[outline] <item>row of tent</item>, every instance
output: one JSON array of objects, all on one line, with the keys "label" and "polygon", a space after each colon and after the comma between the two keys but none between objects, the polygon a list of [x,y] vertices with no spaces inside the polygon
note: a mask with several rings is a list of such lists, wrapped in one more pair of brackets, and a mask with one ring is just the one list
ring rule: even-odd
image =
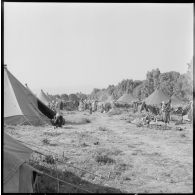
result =
[{"label": "row of tent", "polygon": [[[37,126],[38,125],[50,124],[50,119],[54,118],[55,112],[48,107],[49,103],[51,103],[51,99],[42,90],[38,97],[26,86],[26,87],[19,82],[9,71],[6,66],[4,69],[4,123],[7,124],[17,125],[18,124],[28,124]],[[143,100],[146,104],[153,105],[159,105],[162,101],[166,102],[171,98],[164,93],[161,89],[157,88],[150,96]],[[115,102],[119,103],[123,103],[128,104],[139,100],[130,93],[130,94],[125,93]],[[177,97],[172,95],[171,100],[173,106],[177,106],[185,104],[185,102]],[[114,101],[113,97],[108,95],[103,95],[105,96],[100,97],[100,101],[105,102],[112,102]]]},{"label": "row of tent", "polygon": [[[163,102],[161,101],[167,102],[170,98],[169,96],[165,94],[162,90],[157,88],[153,93],[144,100],[146,104],[151,105],[157,105],[161,103]],[[135,97],[134,97],[132,93],[126,93],[122,95],[116,102],[120,103],[129,104],[133,102],[139,101],[139,99]],[[45,94],[43,90],[42,89],[38,97],[45,105],[49,105],[49,104],[51,101],[51,99]],[[171,98],[171,102],[173,106],[180,106],[185,104],[185,102],[181,99],[174,95]],[[108,95],[103,95],[99,98],[101,102],[113,102],[114,100],[114,98],[112,96]]]},{"label": "row of tent", "polygon": [[[171,104],[174,106],[180,106],[185,104],[185,102],[179,98],[174,95],[171,98],[163,92],[161,89],[157,88],[153,93],[143,100],[141,101],[145,101],[146,104],[151,105],[158,105],[163,102],[161,101],[167,102],[171,99]],[[135,102],[139,101],[139,99],[135,97],[134,97],[132,93],[125,93],[115,102],[119,103],[130,104],[133,102]],[[109,102],[113,101],[113,100],[112,96],[108,96],[108,97],[105,101]]]}]

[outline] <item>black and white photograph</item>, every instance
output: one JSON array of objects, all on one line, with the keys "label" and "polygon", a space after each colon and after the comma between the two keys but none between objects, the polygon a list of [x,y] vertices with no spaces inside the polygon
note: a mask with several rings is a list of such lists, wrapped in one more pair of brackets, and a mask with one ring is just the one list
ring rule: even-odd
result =
[{"label": "black and white photograph", "polygon": [[2,2],[3,32],[3,39],[2,85],[3,110],[2,115],[2,142],[1,146],[2,156],[2,183],[1,188],[3,193],[131,193],[135,194],[144,193],[193,193],[193,88],[194,34],[194,3],[119,3],[23,2]]}]

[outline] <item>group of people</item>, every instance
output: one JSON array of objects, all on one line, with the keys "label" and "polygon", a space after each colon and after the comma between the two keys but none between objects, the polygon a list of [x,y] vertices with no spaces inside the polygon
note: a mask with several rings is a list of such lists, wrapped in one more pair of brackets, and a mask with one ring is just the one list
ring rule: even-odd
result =
[{"label": "group of people", "polygon": [[113,107],[110,102],[99,102],[96,100],[81,100],[79,104],[79,111],[89,110],[89,113],[92,114],[92,112],[101,111],[99,112],[103,113],[107,112]]},{"label": "group of people", "polygon": [[148,114],[147,115],[144,119],[147,125],[148,124],[149,124],[153,118],[156,122],[157,120],[156,114],[157,115],[161,115],[162,117],[163,122],[165,122],[165,124],[169,123],[171,119],[171,116],[170,115],[172,107],[171,106],[171,98],[166,104],[163,100],[161,103],[160,108],[158,107],[149,105],[147,106],[145,102],[142,103],[140,111],[142,111],[144,109],[146,110]]}]

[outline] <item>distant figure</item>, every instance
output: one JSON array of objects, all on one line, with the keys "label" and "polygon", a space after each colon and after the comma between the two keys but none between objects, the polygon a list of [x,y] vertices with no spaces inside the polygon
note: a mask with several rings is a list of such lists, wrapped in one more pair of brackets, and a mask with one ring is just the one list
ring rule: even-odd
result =
[{"label": "distant figure", "polygon": [[103,102],[100,107],[100,112],[103,113],[104,111],[104,107]]},{"label": "distant figure", "polygon": [[61,101],[60,100],[59,105],[60,110],[63,110],[63,102]]},{"label": "distant figure", "polygon": [[61,127],[63,127],[61,126],[65,124],[65,120],[62,115],[61,115],[58,111],[52,120],[52,124],[56,127],[53,128]]},{"label": "distant figure", "polygon": [[163,100],[162,105],[162,110],[163,120],[165,123],[166,124],[170,122],[170,118],[171,106],[171,98],[168,103],[165,104]]},{"label": "distant figure", "polygon": [[92,113],[92,103],[90,101],[89,106],[89,111],[91,115]]}]

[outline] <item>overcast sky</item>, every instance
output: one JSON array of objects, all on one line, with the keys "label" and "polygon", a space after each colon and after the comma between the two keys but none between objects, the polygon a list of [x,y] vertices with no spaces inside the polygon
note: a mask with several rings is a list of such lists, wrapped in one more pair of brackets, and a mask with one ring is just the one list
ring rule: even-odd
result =
[{"label": "overcast sky", "polygon": [[112,3],[113,4],[78,3],[4,3],[5,33],[5,63],[10,71],[23,83],[27,83],[31,89],[37,93],[42,89],[52,94],[59,93],[70,93],[79,92],[90,93],[93,88],[105,88],[110,84],[116,84],[124,79],[142,80],[146,78],[146,73],[154,68],[159,68],[161,72],[172,71],[186,72],[187,67],[186,63],[191,61],[193,54],[193,4],[126,4]]}]

